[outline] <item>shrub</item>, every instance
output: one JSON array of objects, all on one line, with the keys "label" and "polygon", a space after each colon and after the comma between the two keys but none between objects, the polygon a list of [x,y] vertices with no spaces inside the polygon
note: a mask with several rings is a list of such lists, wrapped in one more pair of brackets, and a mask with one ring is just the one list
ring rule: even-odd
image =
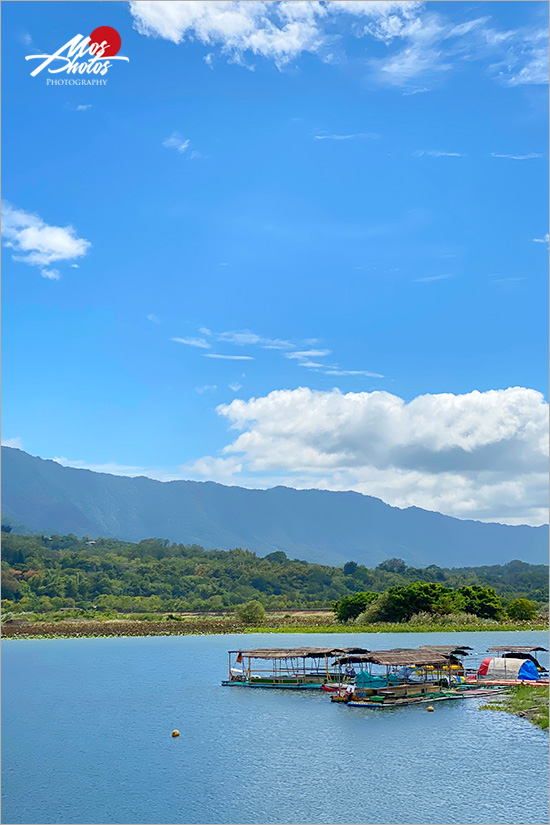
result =
[{"label": "shrub", "polygon": [[246,625],[259,625],[265,620],[266,614],[264,607],[259,601],[251,601],[238,607],[237,607],[235,612],[238,619]]},{"label": "shrub", "polygon": [[537,614],[537,606],[531,601],[525,598],[518,598],[513,601],[507,606],[506,611],[508,615],[511,619],[522,621],[529,621],[535,618]]},{"label": "shrub", "polygon": [[335,614],[337,621],[344,622],[355,619],[364,612],[366,607],[374,601],[378,599],[378,594],[371,592],[360,592],[350,596],[346,596],[332,604],[332,609]]}]

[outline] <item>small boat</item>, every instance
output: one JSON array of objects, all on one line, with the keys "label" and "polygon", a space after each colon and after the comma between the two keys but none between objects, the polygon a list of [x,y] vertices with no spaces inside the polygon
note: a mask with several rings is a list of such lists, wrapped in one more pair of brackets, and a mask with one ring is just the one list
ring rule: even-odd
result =
[{"label": "small boat", "polygon": [[[461,664],[456,657],[457,649],[446,646],[446,650],[438,650],[427,647],[416,649],[395,649],[388,651],[371,651],[365,654],[341,657],[336,664],[361,663],[363,669],[356,674],[354,685],[348,685],[337,694],[330,697],[332,701],[346,704],[352,707],[384,708],[459,699],[466,695],[465,691],[451,688],[451,682],[456,673],[456,666],[464,672]],[[385,674],[373,672],[373,668],[385,668]],[[461,652],[466,656],[465,651],[461,648]]]},{"label": "small boat", "polygon": [[457,691],[441,691],[436,693],[429,693],[424,695],[412,696],[393,696],[375,695],[365,699],[356,699],[348,700],[347,705],[354,707],[365,707],[378,709],[392,707],[400,707],[419,704],[431,704],[435,702],[451,700],[456,700],[465,698],[465,694]]},{"label": "small boat", "polygon": [[549,685],[548,672],[544,670],[533,654],[538,651],[547,652],[543,647],[523,646],[510,646],[501,645],[488,648],[488,653],[500,653],[500,656],[489,656],[483,659],[476,673],[466,676],[466,682],[470,684],[504,686],[521,684],[542,685]]},{"label": "small boat", "polygon": [[338,669],[329,663],[332,659],[355,652],[366,653],[365,648],[333,648],[307,647],[302,648],[273,648],[229,651],[229,666],[228,679],[222,681],[222,686],[234,686],[261,688],[278,688],[296,690],[327,689],[332,683],[339,686],[342,681]]}]

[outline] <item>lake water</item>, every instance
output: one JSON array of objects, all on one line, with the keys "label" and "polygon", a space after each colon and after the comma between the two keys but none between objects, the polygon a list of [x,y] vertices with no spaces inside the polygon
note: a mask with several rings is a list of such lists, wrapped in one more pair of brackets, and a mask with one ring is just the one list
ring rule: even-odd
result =
[{"label": "lake water", "polygon": [[[480,699],[436,704],[434,714],[419,706],[377,712],[335,705],[324,692],[292,692],[220,687],[227,673],[227,649],[308,645],[362,646],[372,649],[462,642],[482,654],[490,644],[538,644],[548,648],[546,633],[475,633],[266,635],[4,641],[2,652],[2,823],[25,823],[389,823],[507,823],[539,825],[548,821],[548,736],[524,720],[505,714],[478,710]],[[182,731],[179,739],[170,737],[174,727]]]}]

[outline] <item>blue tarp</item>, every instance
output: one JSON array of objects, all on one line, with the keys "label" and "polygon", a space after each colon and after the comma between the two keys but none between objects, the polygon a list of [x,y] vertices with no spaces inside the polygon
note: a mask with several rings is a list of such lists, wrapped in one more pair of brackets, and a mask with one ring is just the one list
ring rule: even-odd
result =
[{"label": "blue tarp", "polygon": [[519,670],[518,675],[518,679],[535,680],[539,680],[540,676],[538,671],[534,663],[529,660],[525,660],[522,664]]}]

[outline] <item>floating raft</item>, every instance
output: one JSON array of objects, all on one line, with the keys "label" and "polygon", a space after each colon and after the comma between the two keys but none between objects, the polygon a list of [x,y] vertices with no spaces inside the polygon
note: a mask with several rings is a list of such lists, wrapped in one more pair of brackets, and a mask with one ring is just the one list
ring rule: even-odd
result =
[{"label": "floating raft", "polygon": [[438,695],[428,694],[418,697],[407,697],[391,699],[377,696],[361,700],[360,699],[347,701],[347,705],[353,707],[384,708],[393,707],[399,707],[416,704],[431,704],[435,702],[453,700],[459,700],[465,698],[466,693],[449,693]]}]

